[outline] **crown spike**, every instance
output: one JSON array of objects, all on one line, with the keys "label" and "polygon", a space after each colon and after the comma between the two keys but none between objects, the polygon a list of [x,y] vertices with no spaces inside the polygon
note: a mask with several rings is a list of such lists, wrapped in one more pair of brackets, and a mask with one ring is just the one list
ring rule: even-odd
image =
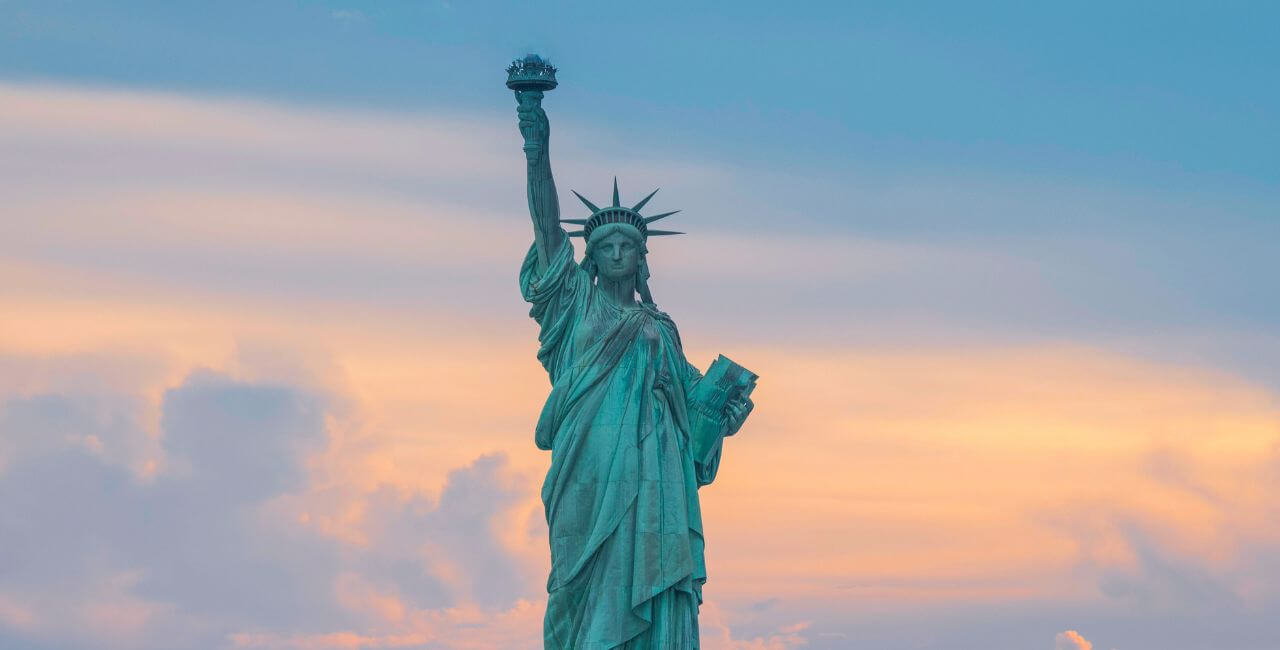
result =
[{"label": "crown spike", "polygon": [[644,221],[646,224],[651,223],[658,220],[675,214],[681,212],[681,210],[676,210],[669,212],[660,214],[648,217],[644,217]]},{"label": "crown spike", "polygon": [[567,223],[577,225],[585,225],[587,219],[560,219],[560,223]]},{"label": "crown spike", "polygon": [[587,207],[594,213],[599,211],[599,208],[580,194],[573,190],[570,191]]},{"label": "crown spike", "polygon": [[566,232],[566,235],[572,237],[585,237],[585,231],[581,230],[573,231]]},{"label": "crown spike", "polygon": [[687,233],[675,231],[657,230],[647,230],[647,235],[650,236],[680,235]]},{"label": "crown spike", "polygon": [[638,213],[650,199],[658,192],[660,188],[656,189],[647,196],[641,201],[630,209]]},{"label": "crown spike", "polygon": [[620,203],[618,185],[616,176],[615,175],[613,186],[613,207],[621,207]]}]

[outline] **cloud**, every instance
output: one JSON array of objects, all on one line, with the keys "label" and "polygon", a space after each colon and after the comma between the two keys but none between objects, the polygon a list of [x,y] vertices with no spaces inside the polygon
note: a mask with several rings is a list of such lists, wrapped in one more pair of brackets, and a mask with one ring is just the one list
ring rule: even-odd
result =
[{"label": "cloud", "polygon": [[704,602],[700,610],[699,619],[702,647],[708,650],[789,650],[809,645],[809,640],[804,633],[812,624],[806,621],[781,625],[761,635],[744,638],[734,633],[729,622],[730,616],[722,607],[713,602]]},{"label": "cloud", "polygon": [[[540,583],[519,554],[526,538],[510,539],[512,523],[528,530],[530,484],[499,455],[487,455],[451,473],[438,497],[386,487],[369,494],[349,493],[343,501],[365,513],[357,523],[366,541],[356,546],[316,528],[307,507],[323,504],[324,488],[312,485],[307,461],[329,444],[335,413],[327,394],[286,384],[243,381],[210,369],[195,369],[162,394],[159,422],[160,446],[168,461],[155,476],[132,473],[130,457],[115,463],[103,450],[142,437],[143,400],[84,395],[74,399],[56,390],[6,401],[0,413],[8,454],[0,479],[0,539],[4,540],[4,570],[0,577],[0,628],[26,645],[47,642],[139,648],[212,648],[232,638],[245,645],[258,636],[333,635],[399,623],[407,633],[440,638],[435,627],[464,624],[488,612],[528,610]],[[96,404],[111,417],[90,417],[84,404]]]},{"label": "cloud", "polygon": [[239,502],[253,502],[273,495],[301,489],[304,477],[301,462],[309,450],[324,441],[324,404],[319,399],[282,386],[244,384],[210,371],[195,371],[181,385],[166,392],[161,425],[165,432],[164,447],[190,470],[184,480],[223,499]]},{"label": "cloud", "polygon": [[[547,550],[536,486],[547,457],[532,448],[532,423],[548,388],[512,277],[529,237],[510,116],[420,116],[136,92],[0,84],[0,136],[9,146],[0,191],[11,197],[0,240],[0,347],[0,645],[66,647],[527,647],[538,643]],[[702,491],[708,537],[707,640],[723,648],[796,647],[1031,647],[1065,619],[1123,647],[1272,646],[1273,633],[1258,613],[1280,601],[1276,533],[1276,389],[1194,354],[1170,364],[1160,331],[1141,331],[1145,347],[1094,330],[1127,305],[1113,280],[1141,295],[1164,280],[1115,273],[1140,264],[1113,243],[934,237],[836,228],[747,236],[769,205],[710,201],[739,191],[738,169],[638,155],[623,164],[625,190],[678,176],[660,197],[705,225],[696,238],[664,242],[653,269],[659,302],[679,320],[690,360],[702,366],[722,350],[762,374],[757,413],[728,447],[718,483]],[[599,176],[609,160],[566,124],[562,189]],[[998,185],[962,193],[884,190],[867,210],[887,211],[899,198],[917,221],[955,196],[975,201]],[[1240,338],[1248,357],[1264,366],[1275,337]],[[748,182],[784,193],[786,176],[761,172]],[[1005,213],[1048,201],[1048,195],[996,204]],[[808,197],[831,196],[823,178],[811,180]],[[1202,346],[1193,327],[1173,348]]]},{"label": "cloud", "polygon": [[[513,531],[527,530],[528,505],[535,484],[526,477],[512,471],[504,454],[485,454],[467,466],[450,471],[437,500],[388,485],[365,497],[361,529],[367,539],[377,542],[363,562],[368,575],[392,584],[408,606],[423,609],[464,603],[495,610],[508,610],[523,599],[537,599],[543,576],[532,573],[519,556],[523,538],[517,540],[514,548],[506,542]],[[429,589],[422,582],[424,576],[430,579]]]},{"label": "cloud", "polygon": [[13,396],[0,408],[0,430],[6,433],[0,441],[0,468],[21,461],[23,457],[44,455],[66,447],[74,447],[119,464],[131,465],[138,474],[147,472],[147,449],[153,446],[147,435],[129,419],[137,406],[124,400],[84,394]]},{"label": "cloud", "polygon": [[1056,635],[1055,640],[1055,650],[1092,650],[1093,644],[1087,640],[1075,630],[1067,630]]},{"label": "cloud", "polygon": [[[283,387],[247,384],[202,370],[165,394],[162,409],[163,446],[182,466],[143,483],[124,468],[105,463],[97,449],[86,449],[75,439],[49,440],[19,452],[19,458],[0,477],[6,562],[13,564],[0,581],[0,592],[31,607],[33,636],[102,635],[122,645],[160,646],[159,633],[189,627],[180,644],[213,644],[220,634],[210,624],[216,620],[265,616],[289,625],[317,617],[340,617],[341,611],[324,602],[308,602],[304,595],[327,592],[326,567],[336,562],[336,547],[325,540],[300,536],[289,526],[265,519],[259,506],[281,492],[300,487],[299,454],[291,447],[324,440],[324,429],[314,400]],[[65,408],[29,409],[28,404],[64,405],[65,397],[51,394],[8,405],[5,416],[17,413],[25,430],[37,433],[67,424]],[[113,429],[137,429],[141,411],[134,409],[105,422],[75,421],[80,436],[108,439]],[[73,627],[53,614],[63,609],[72,612]]]},{"label": "cloud", "polygon": [[[5,82],[0,85],[0,136],[7,144],[0,189],[9,199],[0,246],[0,269],[13,279],[15,307],[44,312],[52,301],[88,301],[103,293],[162,305],[187,300],[216,305],[256,302],[261,309],[339,304],[415,318],[430,318],[439,304],[477,319],[519,308],[510,279],[529,242],[521,162],[512,114],[409,113],[267,102],[250,99]],[[618,133],[567,123],[557,127],[557,171],[561,190],[606,188],[613,172],[620,174],[627,197],[659,184],[666,186],[653,205],[683,209],[693,236],[664,240],[652,257],[655,296],[689,331],[742,323],[723,336],[760,341],[789,337],[849,341],[1084,339],[1157,347],[1158,354],[1187,354],[1187,345],[1165,339],[1202,334],[1198,349],[1251,361],[1280,349],[1264,329],[1228,324],[1241,335],[1258,336],[1246,354],[1212,330],[1205,337],[1199,303],[1170,290],[1166,257],[1204,260],[1200,237],[1152,246],[1150,232],[1121,243],[1089,233],[1045,238],[1031,225],[995,236],[939,236],[938,225],[1028,223],[1026,215],[1054,211],[1054,225],[1088,213],[1094,222],[1119,223],[1130,213],[1207,210],[1178,199],[1122,196],[1089,188],[1012,184],[1008,179],[942,177],[885,179],[807,176],[780,169],[756,170],[694,156],[652,153]],[[1249,278],[1200,274],[1194,281],[1221,283],[1205,294],[1217,300],[1234,296]],[[1239,259],[1264,259],[1258,236],[1231,245]],[[841,195],[849,208],[828,205],[831,195]]]},{"label": "cloud", "polygon": [[[229,639],[246,647],[321,645],[347,634],[369,647],[460,637],[480,648],[509,633],[515,648],[536,642],[547,549],[534,480],[545,461],[524,432],[547,387],[535,362],[499,377],[490,371],[530,351],[518,341],[395,335],[380,348],[301,327],[293,340],[230,349],[174,346],[175,359],[147,364],[102,355],[1,361],[11,390],[0,419],[20,435],[4,437],[15,451],[0,477],[3,530],[21,569],[0,582],[9,633],[52,640],[51,612],[66,607],[90,631],[111,620],[127,624],[103,635],[119,647],[194,647]],[[1036,614],[995,615],[1001,606],[1034,601],[1041,612],[1072,606],[1072,619],[1131,647],[1151,638],[1104,627],[1109,607],[1137,621],[1179,612],[1189,625],[1210,612],[1235,624],[1223,639],[1265,634],[1248,623],[1277,596],[1267,581],[1280,557],[1266,523],[1275,501],[1257,486],[1274,473],[1277,413],[1271,392],[1221,373],[1154,364],[1082,348],[827,352],[743,348],[737,354],[765,377],[752,425],[730,443],[718,482],[703,491],[710,566],[707,638],[737,644],[807,643],[806,650],[847,647],[846,639],[877,638],[866,630],[868,615],[917,611],[932,629],[948,630],[947,608],[990,606],[973,617],[975,638],[1034,624]],[[311,350],[312,335],[334,345],[332,360]],[[101,601],[127,605],[129,614],[101,615]],[[135,470],[146,457],[160,460],[150,477]],[[499,631],[499,618],[525,627]]]}]

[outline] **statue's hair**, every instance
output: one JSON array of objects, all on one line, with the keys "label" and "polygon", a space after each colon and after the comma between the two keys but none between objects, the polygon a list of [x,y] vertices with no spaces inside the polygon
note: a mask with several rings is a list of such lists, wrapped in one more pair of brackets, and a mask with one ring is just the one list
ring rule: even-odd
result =
[{"label": "statue's hair", "polygon": [[648,284],[650,274],[647,262],[647,250],[645,239],[638,229],[626,223],[611,223],[595,228],[587,242],[586,250],[580,265],[594,282],[598,275],[598,269],[593,258],[594,245],[606,236],[613,233],[621,233],[629,237],[640,248],[639,261],[636,276],[636,291],[640,296],[642,304],[655,306]]}]

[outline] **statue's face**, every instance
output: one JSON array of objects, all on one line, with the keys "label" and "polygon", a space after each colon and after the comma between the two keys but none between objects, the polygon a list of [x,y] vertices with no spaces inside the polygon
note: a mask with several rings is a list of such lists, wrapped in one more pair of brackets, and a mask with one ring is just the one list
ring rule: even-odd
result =
[{"label": "statue's face", "polygon": [[619,281],[636,274],[639,264],[640,252],[638,243],[626,234],[619,232],[614,232],[603,237],[592,246],[592,258],[596,265],[598,274],[611,281]]}]

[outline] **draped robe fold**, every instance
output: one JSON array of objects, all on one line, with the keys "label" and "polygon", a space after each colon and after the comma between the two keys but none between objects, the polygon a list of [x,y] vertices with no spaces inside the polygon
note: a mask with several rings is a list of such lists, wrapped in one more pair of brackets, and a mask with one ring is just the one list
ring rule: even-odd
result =
[{"label": "draped robe fold", "polygon": [[706,575],[703,535],[697,488],[714,480],[721,453],[718,447],[706,464],[693,461],[689,441],[687,395],[700,373],[686,361],[675,325],[669,317],[650,306],[620,308],[599,292],[591,278],[575,261],[567,236],[542,273],[538,272],[536,250],[531,248],[520,271],[520,287],[540,328],[538,357],[550,376],[552,388],[535,429],[536,446],[551,451],[551,463],[541,492],[550,533],[551,561],[543,646],[549,650],[590,650],[635,649],[692,650],[699,647],[697,617]]}]

